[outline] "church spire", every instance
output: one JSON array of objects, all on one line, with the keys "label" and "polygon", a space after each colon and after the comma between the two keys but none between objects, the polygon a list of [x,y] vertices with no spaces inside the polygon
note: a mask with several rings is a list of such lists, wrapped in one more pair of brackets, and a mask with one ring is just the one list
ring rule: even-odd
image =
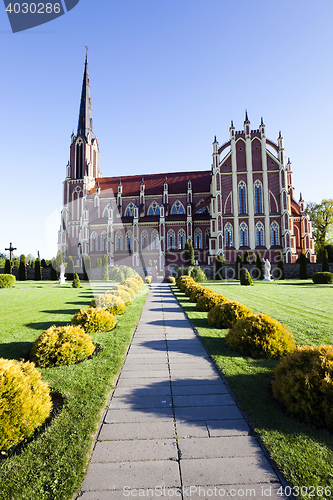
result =
[{"label": "church spire", "polygon": [[83,79],[81,99],[79,115],[78,126],[77,134],[81,134],[87,141],[88,134],[90,133],[92,137],[94,137],[93,130],[93,126],[91,104],[90,87],[88,65],[88,55],[86,54],[84,74]]}]

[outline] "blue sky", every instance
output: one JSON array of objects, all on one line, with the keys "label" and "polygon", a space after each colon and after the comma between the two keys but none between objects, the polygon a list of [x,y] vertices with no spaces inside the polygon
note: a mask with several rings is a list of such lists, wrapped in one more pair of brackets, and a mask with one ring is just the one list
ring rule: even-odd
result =
[{"label": "blue sky", "polygon": [[331,153],[333,108],[332,81],[333,4],[331,0],[282,0],[278,2],[263,0],[228,2],[224,0],[80,0],[78,6],[65,15],[45,25],[12,35],[4,7],[0,5],[1,117],[1,176],[2,182],[0,252],[12,241],[18,253],[39,253],[46,259],[55,255],[65,167],[69,158],[70,134],[77,125],[86,44],[89,48],[89,65],[94,125],[100,148],[100,165],[103,176],[209,169],[211,164],[212,144],[215,134],[220,144],[228,140],[230,120],[234,120],[236,129],[242,129],[246,108],[253,128],[257,128],[263,115],[268,138],[276,141],[280,129],[285,140],[286,155],[293,161],[295,189],[309,202],[333,197],[333,158]]}]

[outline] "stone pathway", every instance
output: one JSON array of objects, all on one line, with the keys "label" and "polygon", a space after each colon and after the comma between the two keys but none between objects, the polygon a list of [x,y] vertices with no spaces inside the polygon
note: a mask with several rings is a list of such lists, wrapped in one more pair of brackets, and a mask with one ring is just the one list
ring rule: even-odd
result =
[{"label": "stone pathway", "polygon": [[255,438],[251,436],[249,427],[227,387],[214,366],[167,284],[153,284],[150,291],[124,365],[96,441],[88,470],[81,489],[80,500],[116,500],[128,497],[168,498],[172,497],[198,499],[232,497],[237,499],[256,498],[280,499],[285,497],[278,494],[281,483]]}]

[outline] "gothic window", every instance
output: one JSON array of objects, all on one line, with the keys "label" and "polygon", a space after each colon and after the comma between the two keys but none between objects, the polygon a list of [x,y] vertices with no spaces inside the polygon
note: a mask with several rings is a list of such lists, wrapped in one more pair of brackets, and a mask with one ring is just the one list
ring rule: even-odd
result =
[{"label": "gothic window", "polygon": [[98,251],[98,240],[96,232],[93,232],[91,236],[91,251]]},{"label": "gothic window", "polygon": [[262,223],[260,222],[256,224],[256,246],[263,246],[264,244],[264,227]]},{"label": "gothic window", "polygon": [[218,231],[222,231],[222,220],[221,216],[218,216],[218,221],[217,219],[218,225]]},{"label": "gothic window", "polygon": [[160,215],[160,210],[159,206],[156,201],[152,202],[148,210],[148,215]]},{"label": "gothic window", "polygon": [[79,139],[76,144],[76,178],[82,178],[83,176],[83,143],[81,139]]},{"label": "gothic window", "polygon": [[185,236],[185,232],[182,228],[178,233],[178,249],[181,250],[185,248],[185,242],[186,238]]},{"label": "gothic window", "polygon": [[240,246],[243,247],[248,246],[248,228],[245,222],[242,222],[240,226]]},{"label": "gothic window", "polygon": [[257,180],[254,185],[254,189],[255,205],[255,212],[256,214],[260,214],[263,213],[262,206],[262,185],[260,181],[258,180]]},{"label": "gothic window", "polygon": [[159,246],[159,238],[158,233],[155,229],[152,233],[151,239],[152,241],[152,250],[158,250]]},{"label": "gothic window", "polygon": [[218,173],[217,172],[216,177],[217,191],[220,191],[220,174]]},{"label": "gothic window", "polygon": [[169,230],[167,234],[168,250],[174,250],[175,248],[175,232],[173,230]]},{"label": "gothic window", "polygon": [[141,248],[143,249],[147,247],[148,247],[148,234],[146,230],[144,230],[143,232],[142,230],[141,237]]},{"label": "gothic window", "polygon": [[221,213],[221,197],[219,194],[217,197],[217,209],[218,213]]},{"label": "gothic window", "polygon": [[278,224],[274,221],[271,225],[271,246],[278,246],[279,244],[279,228]]},{"label": "gothic window", "polygon": [[101,236],[101,250],[102,252],[106,252],[107,250],[107,237],[106,232],[103,232]]},{"label": "gothic window", "polygon": [[129,217],[133,216],[134,209],[134,205],[132,202],[128,204],[125,211],[125,216],[127,217]]},{"label": "gothic window", "polygon": [[202,249],[202,231],[198,228],[197,228],[194,233],[194,248],[197,249]]},{"label": "gothic window", "polygon": [[122,233],[119,231],[117,231],[116,236],[116,251],[122,251],[123,249],[123,240]]},{"label": "gothic window", "polygon": [[110,206],[109,204],[104,210],[103,215],[103,217],[107,217],[108,219]]},{"label": "gothic window", "polygon": [[178,199],[173,205],[171,210],[171,214],[175,215],[178,214],[185,214],[185,210],[183,205]]},{"label": "gothic window", "polygon": [[128,251],[132,251],[133,246],[132,233],[131,231],[127,231],[126,236],[126,250]]},{"label": "gothic window", "polygon": [[209,243],[210,233],[210,229],[207,229],[205,235],[205,248],[208,249],[209,249]]},{"label": "gothic window", "polygon": [[230,223],[227,223],[225,227],[225,246],[228,247],[232,247],[233,245],[233,231],[232,227]]},{"label": "gothic window", "polygon": [[239,184],[238,190],[239,198],[239,214],[245,214],[247,213],[246,202],[246,186],[244,181],[241,181]]}]

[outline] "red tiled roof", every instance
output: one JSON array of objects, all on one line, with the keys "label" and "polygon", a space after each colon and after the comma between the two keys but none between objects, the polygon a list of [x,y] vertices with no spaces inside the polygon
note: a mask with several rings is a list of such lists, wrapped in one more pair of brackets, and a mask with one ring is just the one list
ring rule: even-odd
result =
[{"label": "red tiled roof", "polygon": [[[210,192],[211,170],[206,171],[180,172],[154,174],[117,177],[103,177],[98,179],[102,196],[104,191],[113,191],[114,196],[117,196],[119,181],[121,181],[122,187],[122,196],[127,197],[135,197],[139,198],[140,186],[143,178],[145,186],[145,195],[153,195],[162,196],[163,192],[163,185],[166,177],[167,178],[169,194],[187,193],[187,183],[190,175],[193,192]],[[96,193],[96,183],[93,188],[89,190],[89,194]]]}]

